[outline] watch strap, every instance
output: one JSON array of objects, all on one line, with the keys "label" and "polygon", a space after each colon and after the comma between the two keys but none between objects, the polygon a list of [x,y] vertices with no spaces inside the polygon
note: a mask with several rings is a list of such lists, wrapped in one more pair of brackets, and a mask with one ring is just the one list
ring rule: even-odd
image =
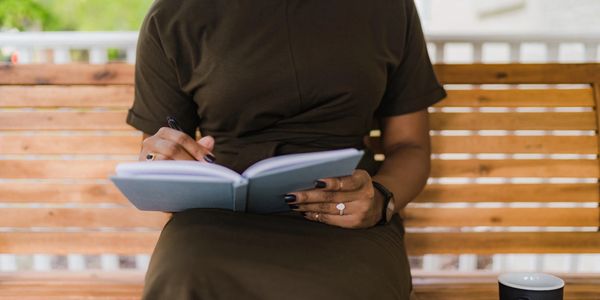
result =
[{"label": "watch strap", "polygon": [[389,205],[390,200],[393,198],[393,193],[392,193],[384,186],[378,182],[374,181],[372,181],[374,188],[378,190],[384,197],[384,201],[382,210],[382,214],[380,219],[377,224],[379,225],[383,225],[387,223],[387,209]]}]

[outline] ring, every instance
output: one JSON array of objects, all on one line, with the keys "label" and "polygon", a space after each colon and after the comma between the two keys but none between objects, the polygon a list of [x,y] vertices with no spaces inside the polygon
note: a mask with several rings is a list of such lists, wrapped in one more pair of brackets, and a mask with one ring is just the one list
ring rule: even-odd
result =
[{"label": "ring", "polygon": [[344,215],[344,210],[346,207],[344,203],[340,203],[336,205],[336,209],[340,210],[339,211],[339,215],[342,216]]},{"label": "ring", "polygon": [[320,214],[318,213],[315,214],[315,219],[318,221],[320,221]]},{"label": "ring", "polygon": [[148,153],[146,156],[146,160],[149,161],[153,161],[156,157],[157,156],[153,153]]}]

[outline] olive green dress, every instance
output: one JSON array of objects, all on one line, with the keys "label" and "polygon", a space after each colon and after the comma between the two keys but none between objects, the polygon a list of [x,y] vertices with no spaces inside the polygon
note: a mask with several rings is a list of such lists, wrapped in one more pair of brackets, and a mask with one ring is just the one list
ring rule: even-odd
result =
[{"label": "olive green dress", "polygon": [[[413,0],[155,0],[143,23],[139,36],[135,78],[135,100],[127,117],[128,124],[151,135],[166,124],[166,115],[174,115],[186,133],[193,137],[197,127],[205,135],[214,136],[216,162],[239,172],[258,161],[275,155],[352,147],[364,149],[363,137],[368,134],[374,118],[388,117],[422,110],[444,98],[445,92],[433,72],[416,9]],[[165,226],[152,256],[146,278],[142,299],[407,299],[411,289],[411,276],[403,240],[404,230],[402,219],[397,215],[387,225],[358,230],[341,228],[309,221],[295,212],[267,215],[246,214],[214,209],[193,209],[175,214]],[[357,166],[373,175],[378,171],[372,153],[368,152]]]}]

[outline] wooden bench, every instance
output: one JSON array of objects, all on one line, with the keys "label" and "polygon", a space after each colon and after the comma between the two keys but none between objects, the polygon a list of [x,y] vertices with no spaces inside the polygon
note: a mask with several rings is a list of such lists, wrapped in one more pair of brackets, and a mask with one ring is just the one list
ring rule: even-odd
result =
[{"label": "wooden bench", "polygon": [[[600,253],[599,175],[598,104],[600,100],[600,66],[595,64],[518,64],[514,65],[436,65],[436,71],[441,81],[448,86],[449,98],[433,106],[430,118],[433,156],[431,177],[461,180],[457,183],[431,182],[405,212],[406,239],[409,255],[440,254],[564,253]],[[84,254],[93,255],[109,253],[127,255],[151,253],[166,217],[161,213],[137,212],[106,179],[119,161],[136,159],[142,135],[124,123],[126,111],[131,104],[133,92],[133,66],[124,64],[90,65],[5,65],[0,67],[0,235],[0,254]],[[96,271],[76,272],[52,272],[48,273],[30,272],[5,273],[0,275],[0,299],[138,299],[142,288],[143,274],[129,271],[111,272]],[[497,299],[496,273],[486,271],[438,273],[414,271],[414,286],[421,299]],[[600,273],[590,274],[557,274],[566,279],[566,299],[600,299]],[[533,135],[513,130],[584,130],[588,135]],[[580,203],[577,207],[513,207],[514,202],[531,202],[545,204],[556,202]],[[588,178],[586,182],[548,182],[547,178]],[[507,135],[483,135],[477,130],[508,130]],[[509,178],[542,178],[539,182],[523,183],[508,181]],[[507,226],[536,226],[528,231],[505,231]],[[565,159],[550,154],[582,154],[590,157]],[[439,135],[439,130],[468,130],[460,135]],[[514,158],[511,154],[545,154],[542,158]],[[480,184],[481,179],[506,178],[506,182]],[[530,111],[535,107],[558,108],[569,111]],[[504,153],[506,157],[486,158],[481,154]],[[508,107],[504,112],[490,112],[490,107]],[[516,84],[546,84],[524,89]],[[372,144],[378,145],[377,131],[373,131]],[[496,207],[484,207],[481,203],[501,203]],[[460,207],[447,207],[453,203],[468,203]],[[556,84],[581,84],[569,88]],[[466,155],[439,159],[461,153]],[[579,111],[568,107],[584,107]]]}]

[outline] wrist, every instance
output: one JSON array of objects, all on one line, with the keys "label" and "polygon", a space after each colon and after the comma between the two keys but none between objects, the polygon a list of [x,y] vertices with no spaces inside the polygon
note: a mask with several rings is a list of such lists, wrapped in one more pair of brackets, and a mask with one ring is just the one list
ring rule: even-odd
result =
[{"label": "wrist", "polygon": [[373,186],[375,195],[374,194],[375,201],[380,201],[382,204],[380,218],[377,224],[382,225],[386,223],[390,220],[394,213],[394,201],[393,203],[394,198],[392,193],[384,186],[376,181],[372,181]]}]

